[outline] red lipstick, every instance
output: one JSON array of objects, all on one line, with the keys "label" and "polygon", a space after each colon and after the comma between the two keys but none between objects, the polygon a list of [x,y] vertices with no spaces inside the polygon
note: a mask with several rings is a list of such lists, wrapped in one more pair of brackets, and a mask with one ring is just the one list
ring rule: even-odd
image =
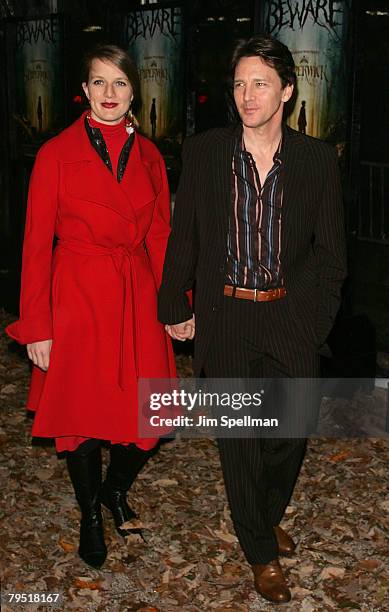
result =
[{"label": "red lipstick", "polygon": [[116,103],[111,103],[105,102],[107,103],[102,103],[102,106],[105,108],[110,109],[114,108],[119,105]]}]

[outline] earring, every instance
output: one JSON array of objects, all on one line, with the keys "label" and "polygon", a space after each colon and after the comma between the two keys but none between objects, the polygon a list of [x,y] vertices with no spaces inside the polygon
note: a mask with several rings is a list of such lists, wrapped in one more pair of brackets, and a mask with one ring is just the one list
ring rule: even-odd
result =
[{"label": "earring", "polygon": [[133,133],[135,130],[135,121],[136,121],[132,112],[131,107],[130,107],[127,112],[125,118],[125,127],[126,131],[129,135]]}]

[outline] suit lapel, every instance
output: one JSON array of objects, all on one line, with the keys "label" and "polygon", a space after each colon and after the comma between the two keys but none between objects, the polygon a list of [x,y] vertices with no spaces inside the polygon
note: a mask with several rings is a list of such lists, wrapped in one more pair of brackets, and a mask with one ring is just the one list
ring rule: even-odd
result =
[{"label": "suit lapel", "polygon": [[[301,196],[303,192],[305,176],[304,171],[307,160],[306,146],[304,140],[299,133],[285,125],[284,135],[287,140],[287,144],[284,162],[284,193],[283,198],[281,247],[284,255],[282,259],[287,259],[289,242],[294,233],[294,228],[297,224],[298,215],[301,214]],[[228,223],[231,207],[231,183],[232,161],[236,140],[241,131],[241,125],[236,125],[216,131],[215,136],[215,146],[212,150],[211,180],[213,184],[213,191],[215,203],[216,226],[222,230],[216,234],[220,239],[220,248],[223,243],[223,250],[226,251]]]},{"label": "suit lapel", "polygon": [[223,242],[223,248],[226,252],[227,244],[227,237],[229,217],[231,210],[231,183],[232,161],[235,145],[236,138],[240,127],[235,125],[224,129],[217,133],[217,139],[213,157],[213,169],[212,174],[214,195],[216,204],[215,211],[217,226],[223,230],[218,234]]},{"label": "suit lapel", "polygon": [[298,133],[285,126],[285,130],[284,134],[287,139],[287,144],[284,165],[284,186],[282,210],[282,219],[281,250],[287,257],[290,236],[299,213],[299,198],[303,190],[304,176],[305,146],[304,142]]}]

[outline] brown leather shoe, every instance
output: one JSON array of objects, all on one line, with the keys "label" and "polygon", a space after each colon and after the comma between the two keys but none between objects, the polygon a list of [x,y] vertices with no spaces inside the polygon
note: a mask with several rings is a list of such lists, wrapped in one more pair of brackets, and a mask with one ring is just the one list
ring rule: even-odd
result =
[{"label": "brown leather shoe", "polygon": [[254,584],[257,592],[268,601],[279,604],[290,602],[291,597],[291,593],[286,583],[281,566],[277,558],[266,564],[256,564],[252,565],[252,568],[254,576]]},{"label": "brown leather shoe", "polygon": [[291,536],[286,533],[280,526],[276,526],[273,528],[275,533],[278,545],[279,555],[287,557],[293,555],[296,548],[296,545]]}]

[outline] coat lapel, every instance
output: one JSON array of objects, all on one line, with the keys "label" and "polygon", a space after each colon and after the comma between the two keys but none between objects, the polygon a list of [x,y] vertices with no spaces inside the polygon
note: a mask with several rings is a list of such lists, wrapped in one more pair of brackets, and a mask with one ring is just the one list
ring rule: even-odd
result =
[{"label": "coat lapel", "polygon": [[153,161],[148,158],[139,136],[136,135],[123,178],[119,186],[123,190],[131,205],[134,214],[140,209],[154,201],[162,186],[162,178],[160,174],[160,166],[158,160]]},{"label": "coat lapel", "polygon": [[120,184],[107,167],[92,146],[90,142],[84,126],[84,114],[68,131],[69,146],[65,146],[64,161],[64,175],[67,193],[72,196],[85,201],[109,208],[128,220],[136,223],[136,210],[155,199],[157,191],[150,175],[153,171],[148,169],[149,164],[142,156],[137,134],[136,135],[123,178]]}]

